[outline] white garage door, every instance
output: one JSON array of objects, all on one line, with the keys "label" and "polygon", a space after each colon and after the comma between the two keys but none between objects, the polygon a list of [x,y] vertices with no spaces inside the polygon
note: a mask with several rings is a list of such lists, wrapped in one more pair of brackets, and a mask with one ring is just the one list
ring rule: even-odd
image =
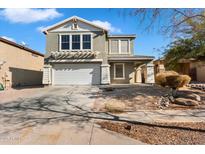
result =
[{"label": "white garage door", "polygon": [[71,64],[67,63],[69,64],[55,64],[53,67],[53,81],[54,85],[70,85],[81,84],[79,85],[88,84],[100,84],[100,64],[98,63],[94,63],[90,64],[86,63],[76,64]]}]

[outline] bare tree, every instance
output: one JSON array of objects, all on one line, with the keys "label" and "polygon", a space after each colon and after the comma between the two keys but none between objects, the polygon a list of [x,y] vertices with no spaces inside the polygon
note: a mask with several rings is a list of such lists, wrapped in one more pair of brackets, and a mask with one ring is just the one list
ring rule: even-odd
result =
[{"label": "bare tree", "polygon": [[145,30],[149,31],[155,29],[157,29],[164,34],[168,34],[170,36],[176,36],[174,37],[180,36],[177,34],[183,34],[191,29],[193,30],[197,30],[197,26],[196,23],[203,22],[205,21],[205,9],[192,9],[194,8],[187,9],[183,9],[175,8],[171,9],[151,8],[148,9],[144,8],[135,8],[137,9],[132,9],[129,11],[129,15],[134,16],[136,16],[139,21],[140,24],[147,25],[146,27],[145,25]]}]

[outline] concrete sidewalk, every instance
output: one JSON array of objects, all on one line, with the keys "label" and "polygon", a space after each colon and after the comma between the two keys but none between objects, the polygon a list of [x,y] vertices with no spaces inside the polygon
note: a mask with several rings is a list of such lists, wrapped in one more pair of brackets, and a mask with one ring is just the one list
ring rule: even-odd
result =
[{"label": "concrete sidewalk", "polygon": [[0,140],[0,144],[27,144],[31,145],[41,144],[45,145],[49,144],[53,145],[56,144],[60,145],[64,144],[77,145],[107,145],[127,145],[144,144],[144,143],[114,132],[109,131],[102,129],[97,125],[89,122],[90,123],[85,123],[81,124],[81,127],[72,123],[64,122],[59,122],[61,123],[50,125],[46,125],[35,127],[28,127],[16,132],[8,133],[10,134],[1,135]]},{"label": "concrete sidewalk", "polygon": [[120,119],[122,119],[130,121],[150,122],[205,122],[205,110],[139,110],[139,111],[124,113],[119,115]]}]

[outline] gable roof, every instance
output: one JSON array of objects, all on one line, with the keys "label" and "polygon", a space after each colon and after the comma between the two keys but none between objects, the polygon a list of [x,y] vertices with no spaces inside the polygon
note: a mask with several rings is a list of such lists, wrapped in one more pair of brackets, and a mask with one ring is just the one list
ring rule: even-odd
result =
[{"label": "gable roof", "polygon": [[16,43],[8,40],[1,37],[0,36],[0,41],[8,44],[13,46],[27,51],[33,54],[34,54],[44,57],[44,54],[42,54],[36,51],[22,45]]},{"label": "gable roof", "polygon": [[56,28],[56,27],[64,24],[72,20],[78,20],[85,23],[95,27],[101,29],[105,31],[107,31],[109,30],[101,26],[95,24],[89,21],[84,19],[77,16],[73,16],[71,17],[66,19],[55,24],[50,26],[45,29],[44,29],[43,33],[46,34],[47,34],[49,30]]}]

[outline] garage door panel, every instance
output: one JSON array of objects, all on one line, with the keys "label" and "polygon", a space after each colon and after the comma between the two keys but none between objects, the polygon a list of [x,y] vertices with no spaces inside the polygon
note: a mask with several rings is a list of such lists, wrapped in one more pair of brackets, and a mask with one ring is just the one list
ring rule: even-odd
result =
[{"label": "garage door panel", "polygon": [[53,72],[54,82],[55,85],[61,85],[78,84],[100,84],[100,63],[88,64],[80,63],[82,64],[55,64],[53,68]]}]

